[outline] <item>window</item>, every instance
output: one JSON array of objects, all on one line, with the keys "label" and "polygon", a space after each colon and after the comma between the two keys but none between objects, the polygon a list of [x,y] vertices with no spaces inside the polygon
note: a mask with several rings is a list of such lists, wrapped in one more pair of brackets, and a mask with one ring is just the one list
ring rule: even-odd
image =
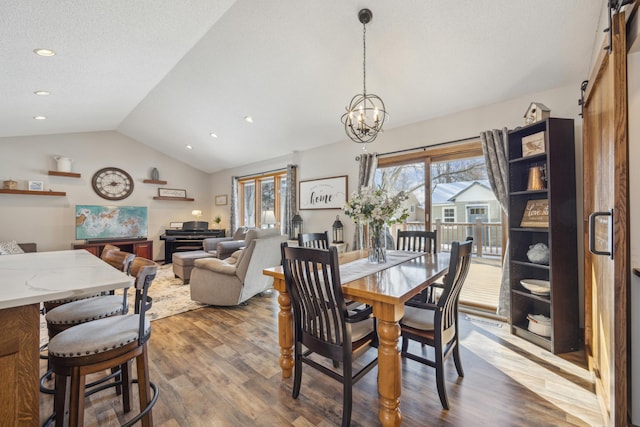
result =
[{"label": "window", "polygon": [[455,209],[456,208],[453,207],[449,208],[443,208],[443,222],[445,222],[454,223],[455,221]]},{"label": "window", "polygon": [[238,184],[238,200],[241,202],[240,211],[239,225],[244,226],[263,228],[275,227],[279,228],[282,222],[284,213],[284,196],[286,188],[286,171],[239,179]]}]

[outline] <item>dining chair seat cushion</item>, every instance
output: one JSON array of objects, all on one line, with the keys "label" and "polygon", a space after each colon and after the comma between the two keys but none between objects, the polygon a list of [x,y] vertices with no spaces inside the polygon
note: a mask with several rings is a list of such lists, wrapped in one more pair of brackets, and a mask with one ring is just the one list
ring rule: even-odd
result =
[{"label": "dining chair seat cushion", "polygon": [[[138,339],[139,331],[139,314],[116,316],[85,323],[70,328],[61,332],[50,340],[48,350],[50,355],[57,357],[79,357],[102,353],[122,347]],[[145,318],[144,331],[145,336],[150,335],[150,321]]]},{"label": "dining chair seat cushion", "polygon": [[123,297],[120,295],[107,295],[98,297],[81,300],[61,305],[47,312],[45,317],[48,324],[78,324],[114,316],[119,314],[123,314]]},{"label": "dining chair seat cushion", "polygon": [[[415,329],[429,332],[434,331],[434,324],[435,310],[417,307],[405,306],[405,314],[399,323],[403,326]],[[442,332],[443,341],[446,343],[450,342],[454,338],[455,332],[455,327],[452,326]]]},{"label": "dining chair seat cushion", "polygon": [[365,320],[353,323],[350,323],[351,327],[351,334],[352,342],[356,342],[365,337],[374,331],[374,318],[370,318]]},{"label": "dining chair seat cushion", "polygon": [[405,314],[400,323],[403,325],[416,329],[427,331],[434,331],[434,312],[436,311],[417,307],[405,306]]},{"label": "dining chair seat cushion", "polygon": [[64,304],[96,297],[101,295],[103,294],[96,293],[96,294],[81,296],[71,297],[60,299],[46,301],[47,304]]}]

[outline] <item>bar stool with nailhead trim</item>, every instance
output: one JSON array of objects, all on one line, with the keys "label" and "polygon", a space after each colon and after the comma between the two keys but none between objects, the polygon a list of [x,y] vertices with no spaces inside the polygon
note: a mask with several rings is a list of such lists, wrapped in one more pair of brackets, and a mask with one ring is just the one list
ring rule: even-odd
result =
[{"label": "bar stool with nailhead trim", "polygon": [[[83,426],[86,376],[112,368],[120,368],[121,374],[111,386],[119,382],[122,386],[123,407],[125,414],[131,411],[131,383],[138,382],[140,413],[124,425],[129,426],[142,419],[143,427],[153,426],[151,410],[157,400],[158,392],[157,386],[149,381],[148,372],[147,342],[151,334],[150,322],[144,315],[153,303],[147,291],[157,272],[157,263],[140,257],[134,260],[130,273],[136,277],[135,312],[131,314],[100,319],[74,326],[61,332],[49,341],[49,358],[55,378],[54,413],[56,425]],[[130,373],[130,362],[135,358],[138,378],[132,382]],[[70,384],[68,406],[66,400],[68,379]],[[64,423],[68,414],[68,424]],[[67,406],[68,412],[64,413]]]}]

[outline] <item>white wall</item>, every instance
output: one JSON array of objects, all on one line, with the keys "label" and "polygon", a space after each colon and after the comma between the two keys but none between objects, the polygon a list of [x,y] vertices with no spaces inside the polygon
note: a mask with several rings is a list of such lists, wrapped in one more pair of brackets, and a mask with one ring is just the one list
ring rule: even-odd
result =
[{"label": "white wall", "polygon": [[[45,190],[62,191],[68,193],[62,197],[0,194],[0,240],[14,239],[20,242],[36,242],[40,251],[70,249],[75,240],[75,204],[99,205],[148,206],[148,237],[154,241],[154,259],[162,259],[164,255],[164,242],[158,239],[171,221],[181,221],[194,220],[190,210],[201,209],[204,215],[202,220],[210,220],[211,194],[208,187],[208,175],[116,132],[94,132],[73,134],[0,138],[0,182],[10,178],[19,182],[19,189],[26,189],[26,180],[44,181]],[[107,166],[118,167],[128,172],[134,180],[134,193],[125,200],[113,202],[100,198],[92,189],[91,178],[96,171]],[[154,166],[160,171],[160,179],[168,181],[167,188],[186,189],[188,197],[194,198],[196,202],[160,201],[153,200],[159,186],[141,182],[150,177],[150,171]],[[47,175],[48,170],[56,170],[55,154],[73,158],[72,171],[82,175],[80,179]]]}]

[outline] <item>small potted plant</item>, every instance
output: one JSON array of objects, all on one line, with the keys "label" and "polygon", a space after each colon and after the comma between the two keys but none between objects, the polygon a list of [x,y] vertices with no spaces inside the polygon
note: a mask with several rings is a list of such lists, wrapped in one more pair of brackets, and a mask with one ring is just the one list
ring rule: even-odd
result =
[{"label": "small potted plant", "polygon": [[219,228],[221,223],[222,219],[220,215],[218,215],[214,217],[213,221],[216,225],[217,228]]}]

